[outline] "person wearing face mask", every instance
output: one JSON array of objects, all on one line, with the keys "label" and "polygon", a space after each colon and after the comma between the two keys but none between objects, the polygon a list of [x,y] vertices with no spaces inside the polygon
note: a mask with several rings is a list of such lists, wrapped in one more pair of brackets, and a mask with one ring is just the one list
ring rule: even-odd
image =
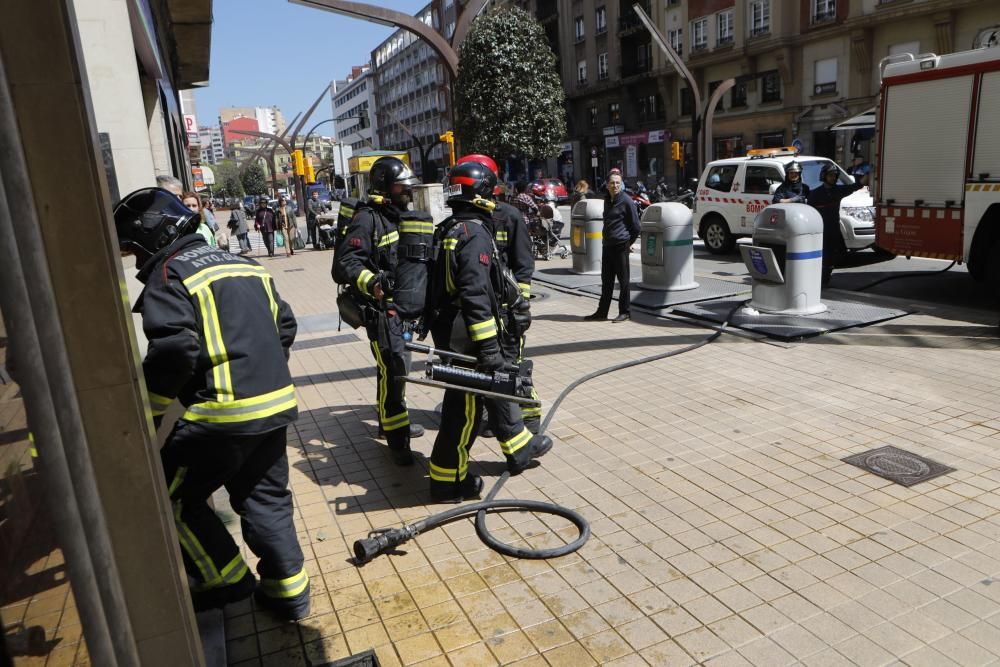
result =
[{"label": "person wearing face mask", "polygon": [[412,197],[412,188],[420,182],[407,165],[396,157],[378,158],[369,171],[370,191],[368,199],[359,205],[343,238],[338,241],[332,272],[335,282],[346,287],[347,291],[363,320],[377,367],[377,387],[376,402],[380,435],[384,434],[394,462],[402,467],[414,464],[409,441],[423,434],[424,430],[420,425],[410,423],[405,397],[405,384],[401,378],[408,374],[410,367],[410,353],[405,349],[403,336],[406,326],[393,302],[393,286],[397,266],[400,226],[404,219],[414,214],[408,210]]},{"label": "person wearing face mask", "polygon": [[583,319],[593,321],[603,321],[607,319],[611,303],[615,280],[619,281],[619,313],[614,322],[623,322],[630,319],[630,269],[629,260],[630,248],[640,234],[639,216],[633,201],[624,191],[621,175],[618,170],[612,170],[607,183],[608,195],[606,199],[603,216],[602,283],[602,291],[597,311]]}]

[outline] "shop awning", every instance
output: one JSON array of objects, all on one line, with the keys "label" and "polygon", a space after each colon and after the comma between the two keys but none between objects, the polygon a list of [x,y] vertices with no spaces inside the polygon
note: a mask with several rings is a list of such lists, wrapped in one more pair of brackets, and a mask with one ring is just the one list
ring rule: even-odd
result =
[{"label": "shop awning", "polygon": [[877,107],[873,107],[862,113],[841,122],[829,126],[828,130],[833,131],[849,131],[871,129],[875,128],[876,120]]}]

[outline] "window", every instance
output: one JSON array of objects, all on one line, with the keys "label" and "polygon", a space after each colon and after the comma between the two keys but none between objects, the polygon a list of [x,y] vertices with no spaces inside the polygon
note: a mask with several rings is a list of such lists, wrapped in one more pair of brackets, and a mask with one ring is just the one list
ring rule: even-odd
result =
[{"label": "window", "polygon": [[747,194],[771,194],[770,186],[782,183],[784,177],[779,170],[773,167],[758,165],[749,165],[746,170],[745,181],[743,191]]},{"label": "window", "polygon": [[650,70],[652,65],[652,43],[644,43],[638,45],[636,53],[636,72],[645,72]]},{"label": "window", "polygon": [[715,139],[714,143],[715,159],[717,160],[743,156],[744,152],[742,136],[734,136]]},{"label": "window", "polygon": [[639,121],[642,122],[654,120],[660,117],[659,111],[661,107],[658,94],[653,94],[640,97],[638,101],[639,115]]},{"label": "window", "polygon": [[751,36],[755,36],[768,33],[770,32],[770,0],[752,0],[750,3],[750,32]]},{"label": "window", "polygon": [[576,42],[580,42],[584,40],[585,36],[585,29],[584,18],[581,16],[576,17],[574,22],[575,32],[575,38]]},{"label": "window", "polygon": [[598,124],[598,106],[593,106],[589,108],[589,112],[590,126],[595,128]]},{"label": "window", "polygon": [[765,103],[781,101],[781,84],[780,77],[777,71],[773,71],[761,74],[761,102]]},{"label": "window", "polygon": [[620,124],[621,121],[620,104],[616,102],[608,104],[609,118],[609,125],[615,125]]},{"label": "window", "polygon": [[587,79],[587,65],[586,60],[582,60],[578,62],[577,68],[578,78],[578,83],[586,83]]},{"label": "window", "polygon": [[683,54],[683,44],[682,29],[678,28],[677,30],[668,30],[668,40],[669,44],[679,56]]},{"label": "window", "polygon": [[598,55],[598,80],[604,80],[608,78],[608,54],[605,52]]},{"label": "window", "polygon": [[[709,83],[708,88],[706,100],[711,98],[715,91],[721,83],[721,81],[714,81]],[[725,96],[718,102],[716,109],[719,111],[723,111],[725,108],[724,104]]]},{"label": "window", "polygon": [[732,43],[734,39],[734,13],[732,9],[721,12],[717,15],[717,44],[721,45],[725,44]]},{"label": "window", "polygon": [[829,58],[815,61],[814,66],[814,95],[821,95],[835,93],[837,89],[837,58]]},{"label": "window", "polygon": [[836,17],[836,0],[811,0],[812,14],[812,23],[820,23],[834,20]]},{"label": "window", "polygon": [[706,17],[693,21],[691,25],[692,29],[692,40],[691,45],[692,51],[707,48],[708,42],[708,21]]},{"label": "window", "polygon": [[683,116],[688,116],[692,114],[693,106],[693,98],[690,89],[686,88],[682,88],[680,92],[680,114]]},{"label": "window", "polygon": [[595,32],[598,36],[607,32],[607,17],[606,8],[602,6],[597,8],[595,11]]},{"label": "window", "polygon": [[781,132],[774,132],[758,134],[757,148],[779,148],[785,146],[784,133],[783,131]]},{"label": "window", "polygon": [[706,180],[705,184],[708,188],[722,192],[730,192],[739,165],[718,165],[711,168],[706,176]]},{"label": "window", "polygon": [[731,90],[731,108],[742,108],[747,106],[747,81],[737,81]]}]

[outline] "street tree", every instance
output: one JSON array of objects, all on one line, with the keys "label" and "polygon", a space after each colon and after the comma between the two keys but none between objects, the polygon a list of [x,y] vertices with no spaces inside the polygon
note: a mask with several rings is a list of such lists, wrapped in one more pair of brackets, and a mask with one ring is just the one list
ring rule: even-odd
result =
[{"label": "street tree", "polygon": [[214,165],[216,175],[217,193],[222,196],[229,197],[240,197],[244,196],[244,189],[243,184],[240,178],[238,165],[233,160],[223,160]]},{"label": "street tree", "polygon": [[528,13],[517,8],[509,8],[477,18],[459,51],[459,68],[455,87],[456,127],[464,152],[480,152],[499,157],[518,155],[534,158],[555,157],[567,133],[564,90],[556,68],[556,61],[542,26]]},{"label": "street tree", "polygon": [[242,185],[246,194],[251,195],[256,195],[267,194],[267,190],[265,174],[259,164],[255,163],[248,166],[241,177]]}]

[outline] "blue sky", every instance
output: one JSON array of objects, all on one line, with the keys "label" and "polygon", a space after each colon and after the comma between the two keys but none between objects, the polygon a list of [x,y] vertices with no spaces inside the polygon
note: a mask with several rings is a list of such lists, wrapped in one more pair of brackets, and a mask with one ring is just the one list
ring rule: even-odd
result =
[{"label": "blue sky", "polygon": [[[367,62],[373,49],[393,32],[391,28],[304,6],[292,4],[286,0],[215,0],[210,65],[210,85],[195,92],[199,126],[206,126],[216,121],[220,106],[279,106],[288,121],[299,111],[305,111],[329,81],[344,78],[352,65]],[[428,4],[429,0],[394,0],[370,3],[413,14]],[[318,107],[312,118],[314,122],[329,117],[330,106]]]}]

